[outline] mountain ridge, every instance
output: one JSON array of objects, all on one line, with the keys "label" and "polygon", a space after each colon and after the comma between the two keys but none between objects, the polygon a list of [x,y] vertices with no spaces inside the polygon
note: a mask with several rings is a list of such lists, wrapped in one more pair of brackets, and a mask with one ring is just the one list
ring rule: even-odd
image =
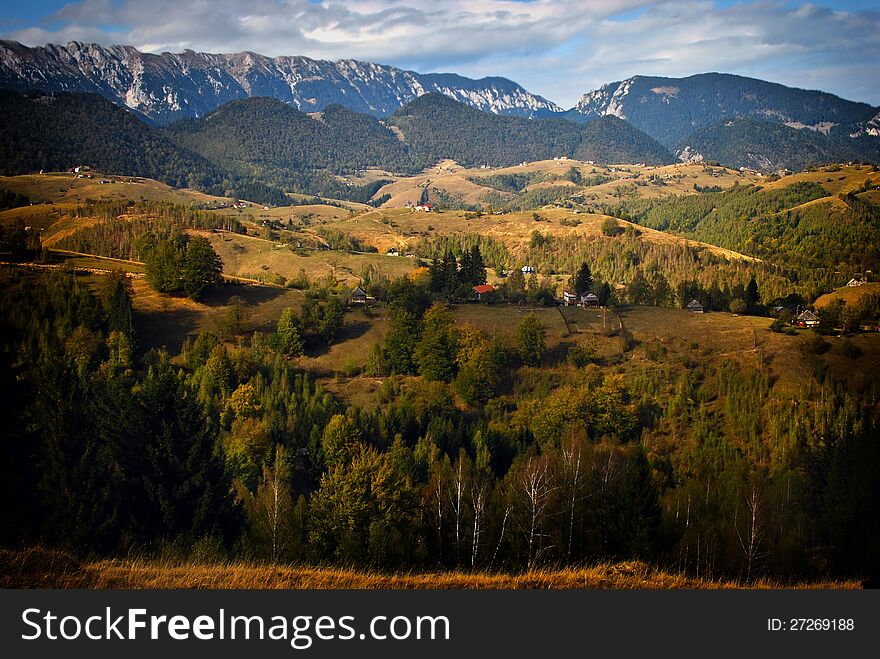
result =
[{"label": "mountain ridge", "polygon": [[103,46],[72,41],[67,44],[29,47],[14,41],[0,40],[0,86],[21,91],[36,89],[48,92],[67,91],[96,92],[156,124],[167,124],[179,119],[203,116],[230,101],[253,96],[272,96],[304,111],[318,111],[334,102],[374,116],[385,116],[417,97],[435,90],[488,112],[521,116],[534,116],[562,113],[562,108],[505,78],[491,77],[475,80],[452,73],[421,74],[391,66],[348,59],[332,61],[296,56],[269,57],[248,51],[230,54],[215,54],[186,50],[180,53],[144,53],[131,46]]},{"label": "mountain ridge", "polygon": [[[394,124],[394,117],[414,101],[436,93],[490,115],[588,124],[604,117],[625,119],[627,127],[608,121],[593,128],[591,141],[602,148],[577,151],[582,160],[608,160],[622,138],[630,147],[616,152],[621,160],[631,157],[665,163],[664,148],[685,160],[695,158],[770,171],[778,168],[795,169],[837,161],[880,162],[880,108],[820,91],[798,89],[771,82],[725,73],[703,73],[681,78],[637,75],[585,93],[576,106],[567,111],[505,78],[487,77],[475,80],[452,73],[418,73],[390,66],[348,59],[333,62],[297,56],[269,57],[248,51],[231,54],[216,54],[185,50],[180,53],[144,53],[131,46],[104,46],[74,42],[30,48],[17,42],[0,40],[0,86],[23,92],[36,88],[49,94],[67,91],[97,93],[152,125],[169,126],[178,121],[205,117],[232,102],[257,97],[271,97],[304,114],[322,112],[335,105]],[[547,144],[561,154],[576,155],[572,146],[584,140],[575,130],[559,125],[547,134]],[[747,120],[768,140],[762,143],[742,131],[723,130],[725,122]],[[503,124],[474,120],[495,133]],[[493,137],[492,157],[498,156],[499,140]],[[523,156],[553,157],[541,150]],[[628,127],[638,130],[647,137],[638,139]],[[537,134],[549,124],[524,131]],[[473,142],[486,141],[476,134]],[[615,137],[600,134],[616,131]]]},{"label": "mountain ridge", "polygon": [[732,118],[750,118],[788,125],[792,128],[828,134],[880,136],[880,109],[865,103],[848,100],[827,92],[789,87],[781,84],[733,74],[712,72],[677,78],[672,77],[635,75],[624,80],[608,83],[583,95],[574,108],[566,112],[566,117],[578,121],[588,121],[592,118],[610,114],[626,120],[670,148],[693,132]]}]

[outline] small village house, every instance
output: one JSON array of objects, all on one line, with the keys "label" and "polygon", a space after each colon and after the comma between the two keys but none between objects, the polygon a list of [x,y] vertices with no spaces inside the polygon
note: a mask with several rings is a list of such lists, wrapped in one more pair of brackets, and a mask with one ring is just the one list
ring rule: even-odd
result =
[{"label": "small village house", "polygon": [[686,306],[687,310],[692,313],[700,313],[700,314],[704,313],[704,309],[701,303],[695,299],[692,299]]},{"label": "small village house", "polygon": [[568,306],[577,304],[577,295],[575,292],[568,289],[564,289],[562,295],[562,299],[565,306]]},{"label": "small village house", "polygon": [[599,298],[593,292],[589,292],[581,296],[580,302],[582,306],[587,307],[595,307],[599,306]]},{"label": "small village house", "polygon": [[798,315],[795,320],[795,326],[802,328],[807,328],[818,327],[820,323],[820,320],[817,314],[809,310],[805,310]]},{"label": "small village house", "polygon": [[494,286],[487,284],[479,285],[473,287],[473,291],[478,301],[482,301],[490,297],[492,293],[496,290]]},{"label": "small village house", "polygon": [[367,293],[361,286],[357,286],[351,293],[351,302],[354,304],[366,304],[367,298]]}]

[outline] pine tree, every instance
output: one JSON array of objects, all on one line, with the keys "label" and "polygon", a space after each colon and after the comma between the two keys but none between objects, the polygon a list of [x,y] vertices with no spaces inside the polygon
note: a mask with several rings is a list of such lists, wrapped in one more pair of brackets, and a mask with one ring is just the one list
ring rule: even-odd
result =
[{"label": "pine tree", "polygon": [[285,354],[293,356],[298,356],[302,354],[303,348],[300,323],[295,311],[291,308],[285,308],[280,315],[277,325],[278,344],[281,351]]},{"label": "pine tree", "polygon": [[486,283],[486,267],[478,245],[474,244],[470,249],[463,252],[461,262],[461,269],[459,275],[459,279],[460,283],[470,286],[482,285]]},{"label": "pine tree", "polygon": [[162,356],[156,365],[150,369],[138,393],[138,400],[142,411],[137,436],[138,454],[128,472],[136,484],[131,506],[135,510],[142,537],[152,539],[163,538],[196,540],[209,534],[229,540],[239,532],[239,515],[231,496],[231,485],[221,460],[215,451],[216,440],[195,393],[174,371],[166,356]]},{"label": "pine tree", "polygon": [[752,314],[756,312],[760,301],[758,286],[755,278],[753,276],[748,283],[745,293],[745,301],[748,313]]},{"label": "pine tree", "polygon": [[573,287],[578,298],[583,295],[589,292],[593,282],[592,274],[588,264],[584,261],[580,266],[574,278]]},{"label": "pine tree", "polygon": [[459,284],[458,263],[452,251],[448,250],[444,256],[441,265],[440,281],[442,282],[442,291],[444,296],[448,299],[452,297]]},{"label": "pine tree", "polygon": [[661,512],[657,488],[654,483],[649,462],[643,448],[639,445],[624,467],[620,487],[620,517],[618,521],[621,532],[620,540],[622,553],[628,557],[639,557],[650,559],[655,556],[661,521]]},{"label": "pine tree", "polygon": [[435,304],[425,313],[421,338],[414,352],[414,356],[419,368],[419,373],[428,380],[434,380],[451,381],[455,373],[455,358],[457,350],[453,320],[451,315],[443,304]]},{"label": "pine tree", "polygon": [[415,368],[414,352],[420,335],[420,323],[417,315],[405,310],[398,310],[392,314],[389,329],[384,342],[384,352],[387,362],[393,373],[405,374],[414,372]]}]

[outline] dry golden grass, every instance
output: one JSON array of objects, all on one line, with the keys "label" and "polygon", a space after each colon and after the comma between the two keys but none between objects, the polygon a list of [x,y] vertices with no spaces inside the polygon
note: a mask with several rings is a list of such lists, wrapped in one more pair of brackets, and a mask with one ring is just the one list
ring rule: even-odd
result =
[{"label": "dry golden grass", "polygon": [[[880,173],[872,171],[871,166],[842,166],[835,171],[830,171],[827,166],[812,172],[802,172],[783,177],[776,181],[760,184],[765,189],[770,190],[781,189],[799,182],[814,182],[819,184],[828,191],[829,196],[836,196],[842,193],[847,193],[860,188],[869,180],[873,183],[880,183]],[[830,168],[835,169],[836,165]]]},{"label": "dry golden grass", "polygon": [[[377,247],[382,254],[390,247],[404,248],[409,243],[413,243],[423,236],[451,235],[464,233],[485,235],[504,243],[514,255],[524,251],[534,231],[557,236],[576,236],[601,237],[601,224],[608,216],[598,214],[578,213],[567,209],[547,208],[537,211],[541,221],[534,221],[534,211],[521,211],[495,215],[485,215],[470,219],[465,211],[448,211],[424,213],[404,208],[383,208],[327,223],[325,227],[340,230],[366,243]],[[728,259],[751,260],[757,259],[727,249],[686,239],[649,228],[634,225],[643,240],[655,243],[699,246]],[[632,223],[618,219],[619,226],[626,227]],[[578,222],[577,226],[569,226],[574,219]]]},{"label": "dry golden grass", "polygon": [[207,563],[164,562],[144,559],[106,560],[79,560],[64,552],[34,548],[20,551],[0,550],[0,588],[146,589],[511,589],[709,589],[774,588],[849,589],[859,588],[858,582],[827,580],[804,583],[784,583],[766,580],[745,584],[727,580],[710,581],[658,570],[642,562],[605,563],[587,567],[559,569],[540,569],[522,573],[447,572],[405,573],[392,574],[351,569],[259,564],[243,562]]},{"label": "dry golden grass", "polygon": [[368,317],[361,307],[353,307],[345,314],[343,327],[333,344],[320,352],[301,357],[296,360],[296,366],[317,375],[328,377],[343,371],[351,363],[361,368],[365,366],[370,349],[374,344],[383,342],[388,329],[388,312],[383,306],[373,305]]},{"label": "dry golden grass", "polygon": [[863,285],[854,287],[846,286],[839,288],[832,292],[821,296],[814,302],[817,309],[824,307],[838,299],[842,299],[848,305],[857,304],[862,297],[871,294],[880,294],[880,283],[872,282]]},{"label": "dry golden grass", "polygon": [[451,161],[443,161],[415,176],[398,178],[378,191],[374,198],[388,194],[392,197],[383,204],[383,208],[398,208],[410,203],[417,203],[425,186],[442,190],[468,204],[481,204],[487,194],[498,194],[494,189],[475,184],[470,178],[479,178],[502,174],[518,174],[541,175],[557,179],[533,184],[529,189],[557,186],[571,186],[573,193],[578,186],[561,178],[574,166],[585,178],[597,174],[614,177],[612,182],[580,188],[592,201],[600,203],[616,203],[619,199],[616,190],[620,185],[633,185],[655,174],[662,179],[662,184],[641,185],[635,189],[638,196],[648,198],[684,194],[695,194],[694,185],[729,187],[736,183],[750,183],[760,181],[758,177],[722,167],[708,167],[701,164],[678,164],[659,167],[632,165],[591,165],[575,160],[564,159],[529,162],[523,165],[499,168],[464,168]]},{"label": "dry golden grass", "polygon": [[557,307],[531,307],[503,304],[486,305],[482,304],[463,304],[453,307],[452,312],[457,324],[467,323],[490,335],[496,331],[513,333],[518,323],[529,313],[535,313],[545,327],[546,337],[546,344],[549,349],[558,343],[568,332],[566,324]]},{"label": "dry golden grass", "polygon": [[406,275],[417,266],[416,260],[399,257],[387,257],[381,254],[368,254],[327,251],[311,252],[308,256],[295,254],[287,246],[261,238],[229,233],[194,232],[207,237],[223,261],[225,274],[247,277],[276,273],[289,279],[296,278],[302,268],[311,281],[333,273],[339,280],[352,285],[357,285],[365,268],[370,265],[391,277]]},{"label": "dry golden grass", "polygon": [[265,333],[274,331],[282,310],[288,307],[299,309],[305,296],[299,291],[273,287],[228,283],[213,290],[202,300],[197,302],[184,297],[174,297],[154,292],[143,279],[134,279],[133,284],[133,304],[135,312],[139,343],[142,349],[165,347],[173,354],[177,353],[186,337],[195,335],[202,331],[220,332],[219,325],[233,297],[242,298],[250,314],[249,327]]},{"label": "dry golden grass", "polygon": [[[0,187],[24,194],[33,202],[46,202],[62,205],[75,206],[83,203],[88,199],[99,200],[128,199],[172,202],[188,205],[195,202],[218,201],[229,201],[228,199],[209,195],[190,189],[177,189],[151,179],[109,175],[93,172],[93,178],[78,179],[76,174],[66,173],[53,173],[0,177]],[[110,180],[115,182],[100,184],[99,180]]]}]

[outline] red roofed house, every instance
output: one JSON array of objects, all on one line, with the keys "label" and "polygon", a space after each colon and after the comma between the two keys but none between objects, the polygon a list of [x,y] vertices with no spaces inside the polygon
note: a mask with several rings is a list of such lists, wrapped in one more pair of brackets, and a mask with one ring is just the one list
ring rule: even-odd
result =
[{"label": "red roofed house", "polygon": [[491,285],[486,284],[482,285],[479,285],[472,287],[478,301],[482,301],[487,296],[495,291],[495,287]]}]

